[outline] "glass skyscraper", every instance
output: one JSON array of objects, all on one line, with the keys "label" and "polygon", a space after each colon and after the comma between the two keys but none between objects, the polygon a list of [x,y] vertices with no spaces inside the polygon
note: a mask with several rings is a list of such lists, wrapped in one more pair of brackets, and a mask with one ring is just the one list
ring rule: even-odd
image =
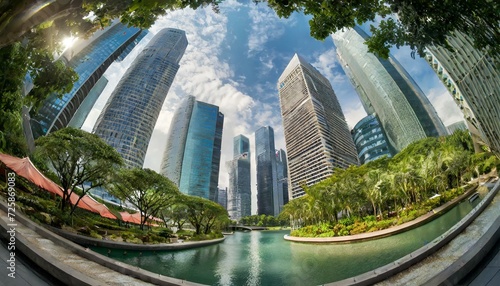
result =
[{"label": "glass skyscraper", "polygon": [[369,52],[367,47],[364,43],[368,35],[358,27],[337,32],[332,35],[342,67],[356,89],[365,109],[368,114],[375,113],[387,138],[390,150],[393,155],[400,151],[414,141],[428,137],[434,137],[446,135],[446,130],[432,105],[412,78],[391,55],[388,60],[379,58]]},{"label": "glass skyscraper", "polygon": [[234,220],[238,220],[243,217],[251,215],[251,189],[250,150],[249,139],[241,134],[233,138],[233,159],[225,163],[229,173],[229,185],[227,193],[227,209],[230,218]]},{"label": "glass skyscraper", "polygon": [[217,106],[198,101],[192,96],[188,96],[184,101],[176,112],[170,127],[167,144],[164,154],[161,169],[161,173],[170,179],[178,186],[180,191],[185,194],[199,196],[217,202],[218,192],[218,184],[223,126],[224,117]]},{"label": "glass skyscraper", "polygon": [[[32,114],[30,122],[33,133],[35,139],[39,137],[67,126],[74,115],[80,107],[81,104],[112,62],[118,59],[124,52],[129,51],[148,33],[134,27],[127,27],[121,23],[117,23],[102,32],[96,32],[96,35],[88,40],[77,41],[74,46],[62,55],[62,59],[69,61],[68,65],[72,67],[80,78],[75,82],[71,91],[63,95],[61,99],[59,94],[51,94],[44,102],[42,106],[36,114]],[[92,107],[94,103],[86,110],[86,114],[81,116],[86,116]],[[79,112],[84,113],[84,109]]]},{"label": "glass skyscraper", "polygon": [[428,46],[426,58],[446,87],[463,113],[469,129],[475,142],[475,149],[480,152],[479,144],[485,144],[490,147],[493,152],[500,156],[500,68],[500,59],[492,57],[474,48],[472,40],[467,36],[461,33],[455,32],[453,37],[448,37],[447,42],[454,51],[450,51],[446,47]]},{"label": "glass skyscraper", "polygon": [[283,205],[287,204],[289,200],[288,185],[288,169],[287,165],[286,154],[283,149],[278,149],[280,150],[276,150],[276,163],[277,177],[277,181],[278,193],[281,193],[283,197],[283,201],[279,208],[279,212],[282,212]]},{"label": "glass skyscraper", "polygon": [[387,141],[380,125],[375,115],[371,114],[360,120],[354,127],[352,131],[353,139],[357,150],[361,165],[362,164],[375,160],[385,155],[391,158],[391,154],[387,145]]},{"label": "glass skyscraper", "polygon": [[274,130],[269,126],[256,129],[255,136],[255,150],[257,182],[257,212],[260,216],[261,214],[277,216],[280,210],[280,206],[283,205],[283,194],[278,192],[278,183],[274,136]]},{"label": "glass skyscraper", "polygon": [[295,54],[279,79],[278,86],[283,123],[288,163],[289,184],[291,199],[299,197],[305,194],[300,184],[312,185],[329,177],[336,167],[344,168],[358,164],[357,153],[348,127],[340,105],[329,81],[301,57]]},{"label": "glass skyscraper", "polygon": [[178,29],[166,28],[158,32],[151,40],[130,66],[111,95],[97,121],[93,132],[118,151],[124,159],[125,165],[130,168],[142,168],[150,139],[162,106],[179,67],[179,63],[186,49],[188,42],[184,31]]}]

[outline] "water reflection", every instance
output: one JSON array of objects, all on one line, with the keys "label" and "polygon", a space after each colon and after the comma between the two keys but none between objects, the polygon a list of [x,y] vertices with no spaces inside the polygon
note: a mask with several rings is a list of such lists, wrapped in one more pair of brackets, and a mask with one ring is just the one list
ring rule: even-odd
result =
[{"label": "water reflection", "polygon": [[[164,275],[210,285],[273,285],[316,285],[345,279],[374,269],[398,259],[430,242],[445,232],[469,212],[481,200],[476,200],[473,205],[466,201],[458,205],[434,221],[412,230],[396,235],[376,240],[349,244],[304,244],[285,241],[283,237],[289,231],[237,232],[233,235],[229,235],[223,243],[217,245],[182,251],[146,252],[141,253],[130,251],[125,256],[122,252],[113,250],[109,255],[113,258]],[[96,249],[105,255],[108,249]]]}]

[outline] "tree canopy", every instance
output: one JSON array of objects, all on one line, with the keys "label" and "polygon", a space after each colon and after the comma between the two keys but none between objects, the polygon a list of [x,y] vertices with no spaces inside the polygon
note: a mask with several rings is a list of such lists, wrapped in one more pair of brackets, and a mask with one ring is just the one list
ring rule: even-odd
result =
[{"label": "tree canopy", "polygon": [[333,0],[254,0],[254,2],[265,2],[281,17],[288,17],[295,12],[302,12],[313,17],[309,22],[312,37],[322,40],[337,31],[348,28],[381,18],[378,27],[371,25],[372,36],[367,42],[370,51],[383,58],[387,58],[389,54],[389,48],[394,45],[399,46],[408,45],[416,52],[423,56],[425,47],[431,45],[438,45],[447,47],[447,36],[451,36],[457,31],[469,35],[474,41],[476,48],[487,51],[493,55],[500,56],[500,5],[498,1],[488,0],[471,1],[467,0],[445,1],[429,0],[421,1],[399,0],[353,0],[349,1]]},{"label": "tree canopy", "polygon": [[138,209],[141,215],[140,229],[143,229],[148,219],[159,216],[161,211],[171,206],[180,194],[176,186],[167,178],[150,169],[134,168],[136,169],[122,169],[114,179],[110,192],[114,195],[122,200],[128,201]]},{"label": "tree canopy", "polygon": [[[297,199],[292,200],[285,205],[280,217],[291,217],[291,223],[294,228],[306,226],[330,225],[344,222],[338,222],[338,214],[342,213],[346,217],[354,217],[358,218],[369,217],[381,220],[390,216],[395,216],[399,217],[402,212],[407,212],[418,206],[427,211],[431,203],[443,203],[442,198],[449,197],[453,190],[458,189],[474,177],[484,173],[488,173],[496,168],[500,167],[500,160],[490,153],[473,154],[472,140],[466,131],[456,131],[453,135],[437,138],[426,138],[412,143],[401,152],[392,158],[382,158],[360,166],[352,166],[346,169],[336,169],[331,177],[305,189],[306,195]],[[436,194],[440,194],[441,198],[430,202],[429,198]],[[335,235],[348,235],[347,231],[340,234],[338,228]],[[317,231],[314,227],[309,233]],[[411,216],[417,215],[413,212]],[[331,230],[326,227],[327,232]]]},{"label": "tree canopy", "polygon": [[[45,158],[56,173],[63,190],[63,196],[61,206],[63,212],[70,203],[70,196],[74,193],[78,193],[80,197],[78,201],[90,190],[93,188],[106,185],[118,167],[123,164],[123,160],[118,152],[112,147],[108,145],[100,138],[96,135],[74,128],[68,127],[49,134],[49,135],[41,137],[36,140],[36,155],[40,158]],[[76,207],[77,203],[71,209],[71,215]]]},{"label": "tree canopy", "polygon": [[183,196],[179,198],[179,203],[185,205],[187,209],[187,219],[191,225],[195,228],[195,232],[197,235],[204,234],[209,234],[212,230],[215,227],[219,224],[228,223],[229,221],[228,215],[226,210],[220,205],[216,203],[206,199],[200,197],[183,195]]}]

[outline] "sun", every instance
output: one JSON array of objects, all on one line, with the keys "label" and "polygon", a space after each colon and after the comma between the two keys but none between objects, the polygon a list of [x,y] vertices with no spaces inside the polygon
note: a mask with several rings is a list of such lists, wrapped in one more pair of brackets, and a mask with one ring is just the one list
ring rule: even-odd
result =
[{"label": "sun", "polygon": [[64,50],[66,50],[71,47],[72,47],[72,46],[76,40],[78,38],[71,36],[67,37],[65,37],[62,41],[62,45]]}]

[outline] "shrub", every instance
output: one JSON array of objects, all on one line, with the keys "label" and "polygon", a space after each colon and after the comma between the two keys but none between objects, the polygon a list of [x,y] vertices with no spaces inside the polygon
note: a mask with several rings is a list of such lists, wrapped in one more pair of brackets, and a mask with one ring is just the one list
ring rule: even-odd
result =
[{"label": "shrub", "polygon": [[102,236],[95,231],[91,230],[89,236],[90,234],[90,237],[98,239],[102,239]]}]

